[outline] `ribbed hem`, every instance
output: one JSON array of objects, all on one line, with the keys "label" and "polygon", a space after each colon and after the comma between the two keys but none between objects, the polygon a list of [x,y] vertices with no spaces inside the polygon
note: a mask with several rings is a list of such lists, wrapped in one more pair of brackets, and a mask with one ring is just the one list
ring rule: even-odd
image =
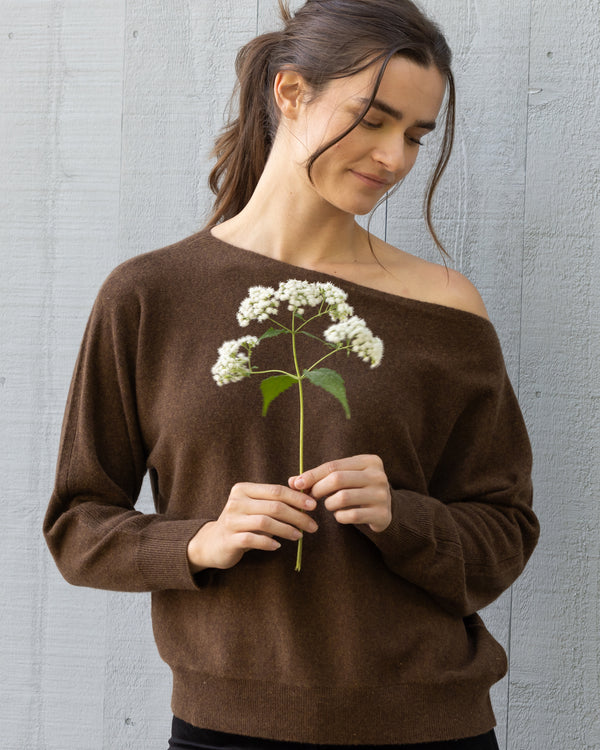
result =
[{"label": "ribbed hem", "polygon": [[475,687],[456,684],[443,686],[407,685],[363,689],[309,688],[252,681],[221,679],[189,670],[178,670],[174,675],[172,706],[174,715],[198,727],[261,738],[321,744],[343,745],[396,744],[440,741],[475,736],[489,731],[496,725],[487,689],[479,691]]}]

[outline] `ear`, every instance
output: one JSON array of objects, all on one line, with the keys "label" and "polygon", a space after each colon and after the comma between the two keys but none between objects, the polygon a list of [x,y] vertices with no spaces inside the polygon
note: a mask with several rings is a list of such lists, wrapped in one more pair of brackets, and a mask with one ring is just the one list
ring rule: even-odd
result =
[{"label": "ear", "polygon": [[289,119],[296,119],[298,115],[308,89],[305,79],[298,72],[291,70],[282,70],[277,73],[274,83],[274,95],[275,101],[283,116]]}]

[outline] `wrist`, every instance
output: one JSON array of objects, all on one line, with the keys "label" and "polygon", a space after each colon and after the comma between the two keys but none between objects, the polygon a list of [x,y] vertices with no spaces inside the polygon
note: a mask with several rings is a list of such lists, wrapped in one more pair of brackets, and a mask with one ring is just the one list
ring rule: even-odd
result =
[{"label": "wrist", "polygon": [[210,521],[203,525],[189,542],[187,546],[187,558],[190,571],[194,575],[210,567],[214,567],[206,557],[206,540],[210,532],[210,527],[216,522]]}]

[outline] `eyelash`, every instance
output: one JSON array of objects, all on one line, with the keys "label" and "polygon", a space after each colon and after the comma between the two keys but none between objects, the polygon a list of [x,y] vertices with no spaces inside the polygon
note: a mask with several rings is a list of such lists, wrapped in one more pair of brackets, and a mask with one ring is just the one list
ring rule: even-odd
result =
[{"label": "eyelash", "polygon": [[[361,122],[364,126],[370,129],[377,129],[382,127],[382,123],[374,123],[364,119]],[[408,137],[408,140],[417,145],[422,146],[424,145],[423,141],[419,140],[418,138],[414,138]]]},{"label": "eyelash", "polygon": [[381,127],[383,125],[380,123],[374,123],[369,121],[365,119],[361,119],[361,123],[367,127],[373,129],[377,129]]}]

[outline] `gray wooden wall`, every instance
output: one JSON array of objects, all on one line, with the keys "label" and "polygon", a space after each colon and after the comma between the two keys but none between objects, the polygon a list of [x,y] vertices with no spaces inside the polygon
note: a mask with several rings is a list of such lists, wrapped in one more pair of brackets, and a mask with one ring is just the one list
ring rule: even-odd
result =
[{"label": "gray wooden wall", "polygon": [[[181,239],[202,226],[210,200],[206,185],[211,141],[220,125],[231,88],[234,51],[252,35],[275,24],[275,0],[0,0],[0,327],[0,467],[1,489],[0,737],[7,750],[164,750],[168,736],[170,675],[155,653],[149,620],[149,597],[71,588],[60,578],[41,539],[41,523],[52,485],[62,412],[79,341],[98,286],[113,266],[130,256]],[[423,0],[423,4],[442,24],[455,51],[460,111],[455,155],[436,204],[437,223],[457,266],[479,286],[502,340],[507,361],[529,427],[535,453],[535,506],[544,527],[540,544],[524,576],[483,615],[510,655],[510,674],[493,690],[501,747],[513,750],[588,750],[600,747],[599,356],[599,251],[600,123],[599,84],[600,9],[598,0]],[[423,182],[436,149],[430,147],[403,188],[373,222],[394,243],[428,257],[436,257],[419,216]],[[140,507],[151,507],[145,489]]]}]

